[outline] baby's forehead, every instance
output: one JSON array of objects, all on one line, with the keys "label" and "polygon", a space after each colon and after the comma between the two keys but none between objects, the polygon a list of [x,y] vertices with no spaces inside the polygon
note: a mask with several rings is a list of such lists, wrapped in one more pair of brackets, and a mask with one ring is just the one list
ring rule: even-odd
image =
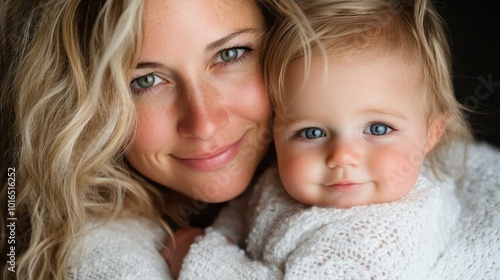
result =
[{"label": "baby's forehead", "polygon": [[[416,75],[421,81],[426,74],[425,65],[421,58],[416,54],[399,49],[389,49],[377,46],[358,48],[334,48],[322,49],[321,51],[313,50],[310,57],[300,57],[293,60],[289,63],[285,69],[287,75],[290,71],[299,72],[306,78],[317,78],[320,73],[327,75],[332,66],[342,63],[354,67],[358,65],[369,64],[378,59],[383,58],[387,63],[386,67],[399,68],[402,70],[406,69],[411,70],[411,75]],[[314,71],[316,75],[309,76]],[[359,57],[365,58],[360,60]],[[289,75],[284,76],[289,77]]]},{"label": "baby's forehead", "polygon": [[[377,50],[360,50],[353,52],[330,53],[326,56],[314,55],[308,65],[302,60],[294,62],[287,68],[288,72],[285,79],[284,100],[283,104],[288,107],[293,103],[296,108],[302,106],[311,106],[312,110],[317,106],[327,105],[330,99],[336,100],[347,99],[352,95],[358,97],[350,100],[353,105],[362,104],[367,101],[367,106],[374,104],[383,105],[386,100],[392,100],[403,103],[409,100],[419,107],[426,103],[425,94],[428,90],[427,83],[423,82],[423,71],[421,65],[397,53],[381,52]],[[302,100],[297,98],[298,93],[302,96]],[[392,104],[387,109],[398,105]]]}]

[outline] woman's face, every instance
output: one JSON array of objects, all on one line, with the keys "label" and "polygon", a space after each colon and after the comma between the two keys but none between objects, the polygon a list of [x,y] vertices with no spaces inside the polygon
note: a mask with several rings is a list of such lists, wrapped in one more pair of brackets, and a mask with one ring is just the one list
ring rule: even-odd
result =
[{"label": "woman's face", "polygon": [[257,166],[268,147],[268,128],[270,116],[270,105],[263,86],[259,53],[262,47],[262,38],[265,23],[259,8],[250,0],[148,0],[145,4],[142,48],[139,62],[130,80],[138,117],[134,144],[127,154],[127,159],[142,174],[159,183],[194,198],[209,202],[220,202],[234,198],[246,188]]}]

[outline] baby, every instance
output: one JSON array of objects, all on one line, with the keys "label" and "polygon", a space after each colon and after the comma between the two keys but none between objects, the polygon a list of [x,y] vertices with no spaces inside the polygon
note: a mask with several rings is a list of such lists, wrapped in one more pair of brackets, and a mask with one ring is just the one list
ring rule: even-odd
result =
[{"label": "baby", "polygon": [[[440,169],[447,147],[471,139],[470,131],[452,89],[448,46],[439,16],[429,1],[351,0],[337,0],[279,1],[271,1],[284,14],[273,30],[264,57],[265,73],[274,110],[273,130],[278,166],[265,172],[253,190],[248,201],[242,198],[223,211],[217,221],[191,248],[180,275],[182,279],[425,279],[443,251],[459,216],[460,206],[454,194],[454,185]],[[244,208],[248,208],[244,218],[237,215]]]}]

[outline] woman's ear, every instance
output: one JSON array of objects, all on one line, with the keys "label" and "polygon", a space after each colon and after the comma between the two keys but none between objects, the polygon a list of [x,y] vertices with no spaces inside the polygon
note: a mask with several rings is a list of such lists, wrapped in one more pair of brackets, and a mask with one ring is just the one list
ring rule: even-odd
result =
[{"label": "woman's ear", "polygon": [[425,154],[427,155],[440,141],[446,129],[448,122],[448,118],[445,116],[440,116],[435,118],[431,122],[428,129],[427,138],[427,142],[425,148]]}]

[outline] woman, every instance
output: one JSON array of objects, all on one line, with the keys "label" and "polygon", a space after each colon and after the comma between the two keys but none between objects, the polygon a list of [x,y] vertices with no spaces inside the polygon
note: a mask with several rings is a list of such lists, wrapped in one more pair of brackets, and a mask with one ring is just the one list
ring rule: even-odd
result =
[{"label": "woman", "polygon": [[[15,181],[14,188],[6,183],[2,190],[4,205],[15,200],[15,231],[15,244],[3,242],[2,252],[14,249],[15,254],[3,269],[4,278],[15,276],[19,279],[122,279],[169,279],[168,270],[159,252],[169,227],[163,219],[182,223],[207,206],[193,198],[208,202],[225,202],[242,193],[249,184],[268,147],[268,128],[271,111],[264,89],[260,66],[260,51],[266,27],[265,9],[262,3],[250,0],[174,0],[72,1],[5,1],[0,5],[1,17],[2,54],[0,63],[3,75],[1,85],[2,116],[2,146],[8,160],[2,161],[3,182]],[[5,235],[10,235],[6,211],[1,225]]]}]

